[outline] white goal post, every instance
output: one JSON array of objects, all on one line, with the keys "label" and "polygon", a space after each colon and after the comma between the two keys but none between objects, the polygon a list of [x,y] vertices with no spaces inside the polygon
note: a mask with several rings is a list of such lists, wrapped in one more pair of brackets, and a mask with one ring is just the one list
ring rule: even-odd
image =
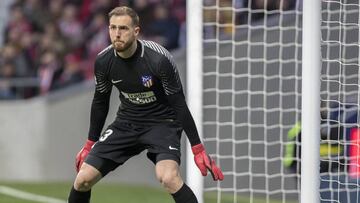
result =
[{"label": "white goal post", "polygon": [[320,141],[320,137],[313,136],[320,133],[320,81],[321,57],[320,44],[321,34],[320,25],[321,17],[320,13],[321,9],[321,1],[315,0],[303,0],[303,19],[302,34],[303,38],[302,45],[302,103],[301,116],[302,124],[301,129],[302,134],[301,143],[301,192],[301,203],[316,203],[320,202],[320,195],[319,190],[320,186],[319,181],[319,169],[320,163],[319,159]]},{"label": "white goal post", "polygon": [[[200,138],[202,138],[202,50],[202,1],[194,1],[188,0],[186,5],[187,9],[187,19],[191,19],[191,22],[187,21],[187,38],[186,36],[187,44],[187,51],[186,56],[187,60],[186,65],[187,69],[186,70],[186,92],[188,100],[187,102],[197,127]],[[192,153],[190,144],[188,144],[186,149],[186,177],[187,183],[193,190],[198,199],[199,203],[203,203],[203,181],[201,175],[195,171],[196,167]],[[192,82],[196,81],[196,83]]]},{"label": "white goal post", "polygon": [[307,202],[305,203],[360,202],[360,30],[360,2],[356,0],[209,0],[199,1],[187,0],[187,62],[186,87],[187,101],[194,118],[207,151],[223,169],[225,179],[221,182],[213,182],[211,176],[203,177],[194,164],[191,148],[187,145],[187,182],[199,199],[199,203],[240,203],[245,202],[284,203]]}]

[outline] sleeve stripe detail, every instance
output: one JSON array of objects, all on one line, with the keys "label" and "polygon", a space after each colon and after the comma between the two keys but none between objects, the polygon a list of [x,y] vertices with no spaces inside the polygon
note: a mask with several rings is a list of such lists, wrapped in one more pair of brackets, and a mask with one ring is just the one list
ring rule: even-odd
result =
[{"label": "sleeve stripe detail", "polygon": [[140,40],[141,44],[142,52],[141,53],[141,57],[145,56],[144,55],[144,45]]},{"label": "sleeve stripe detail", "polygon": [[103,74],[99,72],[100,73],[97,73],[95,78],[96,80],[96,90],[102,93],[107,92],[111,91],[112,85],[109,81],[106,80],[105,75],[106,74]]},{"label": "sleeve stripe detail", "polygon": [[109,92],[111,89],[111,85],[107,84],[102,84],[104,85],[98,86],[97,85],[96,90],[102,93],[107,92]]}]

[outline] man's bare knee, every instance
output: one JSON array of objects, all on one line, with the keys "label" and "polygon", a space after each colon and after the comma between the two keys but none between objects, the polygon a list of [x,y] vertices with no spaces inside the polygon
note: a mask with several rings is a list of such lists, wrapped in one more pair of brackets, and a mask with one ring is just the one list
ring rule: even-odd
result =
[{"label": "man's bare knee", "polygon": [[87,182],[84,182],[86,181],[82,178],[76,178],[75,183],[74,181],[74,186],[75,190],[83,192],[88,191],[92,188],[88,186],[91,185]]},{"label": "man's bare knee", "polygon": [[177,184],[177,182],[181,179],[179,175],[178,176],[177,171],[166,171],[165,173],[161,174],[160,174],[158,178],[161,184],[166,188],[173,188],[173,186]]},{"label": "man's bare knee", "polygon": [[85,163],[84,163],[79,172],[75,180],[74,185],[75,190],[83,192],[89,191],[92,187],[95,184],[102,178],[101,174],[97,169],[92,166]]},{"label": "man's bare knee", "polygon": [[174,161],[161,161],[163,162],[157,164],[156,169],[156,174],[157,178],[159,181],[167,191],[171,193],[175,193],[182,186],[183,182],[180,176],[177,164],[176,165]]}]

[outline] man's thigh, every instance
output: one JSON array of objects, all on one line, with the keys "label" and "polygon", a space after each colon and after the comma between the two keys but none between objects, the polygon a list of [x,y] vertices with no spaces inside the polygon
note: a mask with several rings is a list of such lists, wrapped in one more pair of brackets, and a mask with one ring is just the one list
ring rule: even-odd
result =
[{"label": "man's thigh", "polygon": [[161,124],[152,126],[147,132],[140,137],[141,144],[145,145],[148,150],[147,157],[155,164],[162,160],[175,160],[180,166],[181,148],[181,136],[182,130],[181,126],[175,123],[167,123],[165,124]]},{"label": "man's thigh", "polygon": [[91,165],[100,170],[103,175],[105,175],[112,170],[126,162],[130,158],[138,154],[145,149],[144,146],[141,146],[138,144],[137,137],[138,132],[134,130],[132,126],[126,123],[122,123],[124,124],[111,125],[106,129],[99,139],[94,145],[89,154],[85,162]]}]

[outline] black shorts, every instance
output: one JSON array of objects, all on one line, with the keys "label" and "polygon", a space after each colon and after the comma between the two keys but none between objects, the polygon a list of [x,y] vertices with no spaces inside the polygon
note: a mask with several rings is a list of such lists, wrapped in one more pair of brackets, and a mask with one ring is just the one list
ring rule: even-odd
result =
[{"label": "black shorts", "polygon": [[108,173],[124,163],[130,158],[140,153],[147,148],[147,157],[155,164],[161,160],[175,160],[180,166],[180,159],[181,155],[180,150],[180,142],[182,130],[181,126],[175,122],[171,122],[149,125],[145,125],[137,123],[114,121],[105,131],[94,145],[85,161],[87,163],[98,169],[104,177]]}]

